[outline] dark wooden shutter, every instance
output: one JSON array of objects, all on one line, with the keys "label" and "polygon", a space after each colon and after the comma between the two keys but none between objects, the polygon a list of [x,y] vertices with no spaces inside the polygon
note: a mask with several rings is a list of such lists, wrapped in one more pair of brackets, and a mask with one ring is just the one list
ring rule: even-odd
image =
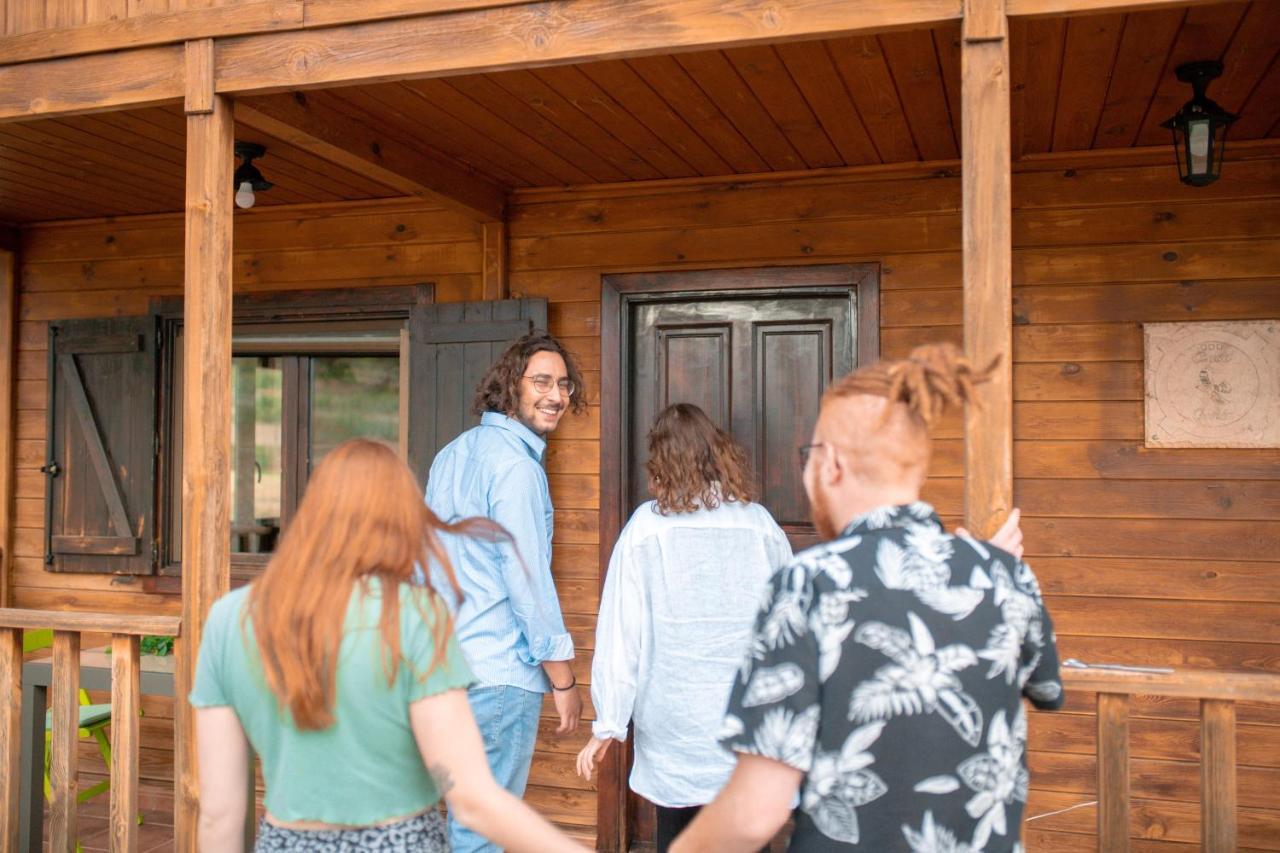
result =
[{"label": "dark wooden shutter", "polygon": [[478,422],[471,409],[475,391],[485,372],[511,342],[535,329],[545,329],[547,325],[547,304],[544,298],[435,304],[414,308],[410,318],[409,435],[408,453],[411,465],[424,486],[434,455],[459,434]]},{"label": "dark wooden shutter", "polygon": [[150,316],[54,322],[50,327],[49,406],[48,429],[46,560],[52,571],[146,574],[153,570],[154,476],[156,441],[156,320]]}]

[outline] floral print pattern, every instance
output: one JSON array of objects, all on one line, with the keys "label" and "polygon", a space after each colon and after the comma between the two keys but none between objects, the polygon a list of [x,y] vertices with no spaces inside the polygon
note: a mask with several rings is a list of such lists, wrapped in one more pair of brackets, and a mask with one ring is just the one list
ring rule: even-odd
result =
[{"label": "floral print pattern", "polygon": [[355,853],[359,851],[373,851],[377,853],[447,853],[450,848],[445,822],[441,814],[435,807],[416,816],[389,824],[355,829],[303,831],[276,826],[263,819],[259,823],[254,849],[255,853],[276,853],[283,850],[292,853]]},{"label": "floral print pattern", "polygon": [[1052,626],[1031,568],[988,543],[947,535],[927,503],[876,509],[854,521],[838,539],[803,552],[773,578],[770,596],[758,615],[753,641],[733,690],[720,739],[730,749],[774,759],[806,772],[791,848],[797,850],[910,850],[914,853],[967,853],[1020,850],[1018,834],[1028,790],[1024,696],[1043,709],[1061,706],[1062,692]]}]

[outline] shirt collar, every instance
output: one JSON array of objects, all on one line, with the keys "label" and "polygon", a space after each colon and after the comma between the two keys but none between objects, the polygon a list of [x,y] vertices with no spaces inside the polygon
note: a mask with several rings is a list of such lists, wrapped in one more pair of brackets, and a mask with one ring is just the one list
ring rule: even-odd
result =
[{"label": "shirt collar", "polygon": [[941,520],[932,506],[922,500],[910,504],[880,506],[854,518],[844,530],[841,536],[848,536],[872,531],[913,526],[932,526],[940,530],[944,529]]},{"label": "shirt collar", "polygon": [[507,430],[522,440],[530,449],[536,458],[541,462],[546,446],[546,441],[519,421],[499,412],[487,411],[482,414],[481,424]]}]

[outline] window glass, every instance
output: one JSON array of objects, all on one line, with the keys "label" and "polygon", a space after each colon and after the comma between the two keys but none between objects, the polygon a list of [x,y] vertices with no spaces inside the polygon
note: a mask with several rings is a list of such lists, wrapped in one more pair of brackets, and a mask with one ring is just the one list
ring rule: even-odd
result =
[{"label": "window glass", "polygon": [[383,442],[394,450],[398,448],[400,423],[399,377],[399,358],[383,356],[326,356],[311,358],[310,422],[311,426],[310,464],[312,471],[330,450],[348,438],[363,437]]},{"label": "window glass", "polygon": [[232,384],[233,407],[231,484],[232,534],[231,549],[233,553],[269,553],[274,550],[280,527],[283,483],[283,371],[280,357],[233,357]]}]

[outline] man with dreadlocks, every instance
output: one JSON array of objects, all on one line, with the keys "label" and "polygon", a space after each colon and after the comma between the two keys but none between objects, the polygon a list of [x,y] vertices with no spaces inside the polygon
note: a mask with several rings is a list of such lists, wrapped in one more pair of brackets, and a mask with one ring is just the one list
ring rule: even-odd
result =
[{"label": "man with dreadlocks", "polygon": [[1034,574],[1019,558],[987,542],[946,534],[933,508],[919,500],[930,456],[929,427],[948,407],[973,403],[975,386],[987,380],[991,369],[977,370],[950,344],[915,349],[908,359],[866,366],[836,382],[825,394],[811,444],[800,449],[814,522],[825,543],[808,550],[775,575],[732,694],[721,735],[723,745],[739,754],[732,780],[671,848],[675,852],[756,850],[784,824],[799,792],[792,851],[1020,851],[1019,832],[1027,792],[1025,695],[1037,708],[1059,708],[1063,700],[1054,636]]}]

